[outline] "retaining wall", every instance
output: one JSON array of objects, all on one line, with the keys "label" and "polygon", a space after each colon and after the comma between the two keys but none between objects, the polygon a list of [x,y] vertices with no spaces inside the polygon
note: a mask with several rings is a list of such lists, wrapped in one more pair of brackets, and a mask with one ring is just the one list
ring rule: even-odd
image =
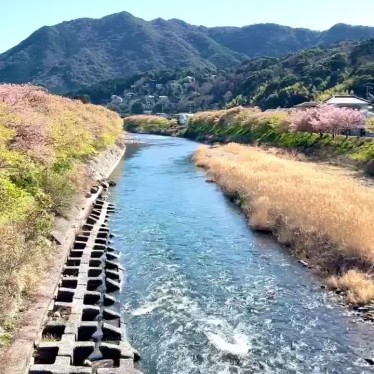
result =
[{"label": "retaining wall", "polygon": [[118,261],[119,253],[110,246],[111,233],[107,225],[108,217],[114,210],[114,206],[107,201],[107,194],[102,194],[95,202],[89,216],[76,237],[65,264],[53,302],[49,308],[47,320],[40,334],[40,339],[36,346],[28,374],[93,374],[116,374],[139,373],[135,368],[140,357],[137,351],[126,340],[124,324],[120,312],[120,306],[117,295],[121,288],[122,270]]},{"label": "retaining wall", "polygon": [[[77,234],[89,215],[95,202],[102,192],[103,188],[101,185],[98,192],[89,197],[82,195],[76,202],[72,208],[69,219],[60,219],[55,222],[55,230],[52,234],[56,239],[59,244],[56,249],[53,256],[53,260],[48,271],[40,276],[40,284],[31,303],[19,319],[12,343],[8,349],[2,355],[0,362],[0,374],[23,374],[28,373],[31,358],[34,351],[33,344],[36,338],[47,318],[47,310],[55,293],[59,282],[61,282],[61,270],[67,260],[68,255]],[[126,142],[122,141],[103,152],[89,162],[87,167],[93,179],[101,179],[107,177],[111,174],[122,158],[126,149]]]}]

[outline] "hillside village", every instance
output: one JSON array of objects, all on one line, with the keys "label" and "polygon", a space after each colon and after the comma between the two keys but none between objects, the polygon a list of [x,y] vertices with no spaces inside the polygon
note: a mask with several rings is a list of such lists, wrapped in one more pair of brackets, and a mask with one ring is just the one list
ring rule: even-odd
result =
[{"label": "hillside village", "polygon": [[144,76],[138,80],[128,88],[124,89],[122,95],[112,95],[107,107],[118,112],[122,116],[130,114],[175,114],[181,112],[185,112],[192,113],[199,109],[201,104],[206,109],[219,109],[220,104],[223,105],[228,102],[233,98],[233,94],[228,90],[225,94],[222,103],[213,103],[213,97],[207,99],[198,100],[202,95],[202,91],[208,93],[213,87],[217,79],[217,75],[211,74],[206,74],[205,76],[197,78],[194,76],[187,75],[178,79],[172,79],[168,81],[154,79],[148,76]]},{"label": "hillside village", "polygon": [[273,110],[279,108],[292,108],[305,103],[313,102],[322,103],[336,96],[355,96],[373,103],[374,93],[374,39],[362,42],[342,42],[329,47],[319,47],[294,53],[284,57],[257,57],[249,59],[234,69],[219,69],[203,67],[155,70],[102,82],[66,93],[72,97],[86,97],[88,101],[106,106],[124,116],[135,114],[151,114],[174,115],[178,113],[194,113],[200,111],[245,106],[259,107],[263,110]]},{"label": "hillside village", "polygon": [[[239,106],[251,106],[250,99],[240,95],[234,98],[231,87],[226,85],[228,81],[215,74],[206,74],[197,78],[191,75],[187,75],[167,81],[147,75],[140,78],[129,87],[124,89],[122,95],[111,95],[110,101],[105,105],[110,109],[117,112],[123,117],[130,115],[157,115],[161,117],[177,118],[180,125],[186,125],[192,113],[202,109],[215,110],[225,107],[229,108]],[[371,93],[371,87],[367,87],[367,98],[356,96],[353,91],[322,98],[318,100],[305,100],[298,104],[292,106],[287,110],[307,110],[325,104],[354,109],[361,111],[367,120],[367,126],[354,135],[373,135],[373,125],[374,113],[372,104],[374,97]],[[209,93],[218,87],[228,90],[221,96],[222,100],[218,102]],[[285,110],[281,108],[265,109],[266,111]]]}]

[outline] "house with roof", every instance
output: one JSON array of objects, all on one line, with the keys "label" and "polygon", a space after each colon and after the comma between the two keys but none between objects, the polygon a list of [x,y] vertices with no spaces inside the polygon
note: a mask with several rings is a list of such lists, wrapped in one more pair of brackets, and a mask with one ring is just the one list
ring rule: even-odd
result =
[{"label": "house with roof", "polygon": [[354,95],[336,95],[322,103],[314,101],[306,102],[294,106],[295,109],[301,110],[305,110],[316,107],[322,104],[334,105],[338,107],[344,107],[359,110],[365,112],[367,119],[371,115],[373,107],[370,101],[359,97]]},{"label": "house with roof", "polygon": [[334,105],[340,107],[344,107],[361,110],[367,110],[372,109],[371,106],[371,102],[368,100],[359,97],[354,95],[336,95],[329,99],[324,102],[325,104],[329,104]]},{"label": "house with roof", "polygon": [[319,105],[320,105],[320,103],[315,101],[312,101],[308,102],[304,102],[300,104],[294,106],[295,109],[300,110],[305,110],[316,107]]},{"label": "house with roof", "polygon": [[[298,105],[294,106],[294,109],[299,110],[306,110],[317,107],[322,104],[333,105],[339,107],[343,107],[358,110],[368,119],[374,116],[373,107],[370,101],[359,97],[354,95],[336,95],[321,103],[313,101],[309,102],[305,102]],[[356,130],[351,132],[351,135],[362,135],[373,136],[365,127]]]},{"label": "house with roof", "polygon": [[294,106],[295,109],[303,110],[315,107],[322,104],[327,104],[334,105],[340,107],[346,107],[354,109],[365,110],[372,109],[370,101],[359,97],[354,95],[336,95],[325,101],[323,103],[315,101],[305,102]]}]

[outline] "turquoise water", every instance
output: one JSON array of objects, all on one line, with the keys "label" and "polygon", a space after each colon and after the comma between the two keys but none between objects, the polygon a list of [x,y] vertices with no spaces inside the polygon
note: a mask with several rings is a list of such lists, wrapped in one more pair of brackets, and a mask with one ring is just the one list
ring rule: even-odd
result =
[{"label": "turquoise water", "polygon": [[129,146],[126,159],[116,170],[113,176],[118,186],[113,188],[111,198],[118,211],[111,217],[110,225],[115,235],[114,246],[121,251],[121,261],[125,271],[125,282],[122,294],[123,312],[129,339],[142,355],[141,369],[145,374],[254,373],[371,373],[371,368],[363,358],[374,356],[373,326],[358,322],[342,307],[336,304],[327,293],[321,290],[318,280],[269,237],[253,233],[248,229],[245,220],[236,207],[227,201],[216,186],[205,182],[206,174],[194,166],[191,157],[198,145],[187,140],[152,136],[137,136],[144,144]]}]

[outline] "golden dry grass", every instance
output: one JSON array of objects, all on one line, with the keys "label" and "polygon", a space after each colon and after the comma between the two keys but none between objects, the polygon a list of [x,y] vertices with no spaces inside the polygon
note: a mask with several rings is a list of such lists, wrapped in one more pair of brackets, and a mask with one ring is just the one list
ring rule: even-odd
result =
[{"label": "golden dry grass", "polygon": [[362,303],[366,304],[373,300],[374,300],[374,284],[372,279],[366,274],[361,273],[356,270],[350,270],[342,276],[332,276],[328,278],[326,282],[328,286],[332,289],[341,289],[348,292],[348,301],[354,304]]},{"label": "golden dry grass", "polygon": [[[362,186],[354,179],[322,170],[317,165],[290,159],[282,158],[255,147],[248,147],[232,143],[218,148],[201,148],[196,153],[195,160],[198,165],[205,167],[227,194],[239,195],[243,203],[243,207],[253,228],[273,232],[282,243],[291,245],[298,256],[306,259],[328,274],[343,275],[350,269],[355,268],[365,272],[370,270],[374,260],[374,241],[372,236],[374,231],[374,194],[372,189]],[[357,302],[366,302],[374,297],[370,290],[366,295],[362,290],[362,282],[352,282],[348,287]],[[373,282],[365,278],[368,283]]]}]

